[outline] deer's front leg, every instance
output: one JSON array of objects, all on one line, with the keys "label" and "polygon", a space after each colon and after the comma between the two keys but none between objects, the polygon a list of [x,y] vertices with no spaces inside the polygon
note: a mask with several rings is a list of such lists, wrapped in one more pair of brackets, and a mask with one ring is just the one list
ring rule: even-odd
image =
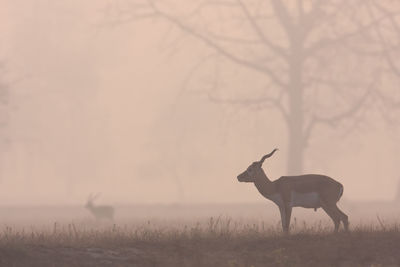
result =
[{"label": "deer's front leg", "polygon": [[285,228],[285,232],[287,233],[289,232],[289,228],[291,219],[292,207],[288,206],[286,206],[285,209],[285,220],[286,218],[285,222],[286,222]]},{"label": "deer's front leg", "polygon": [[285,231],[286,219],[286,215],[285,210],[283,206],[279,206],[279,209],[281,218],[281,222],[283,231]]},{"label": "deer's front leg", "polygon": [[281,222],[283,231],[286,233],[290,232],[289,231],[290,220],[291,218],[292,207],[283,205],[280,205],[279,207],[281,218]]},{"label": "deer's front leg", "polygon": [[287,206],[281,205],[283,206],[279,206],[280,213],[281,217],[281,221],[282,227],[284,232],[287,233],[289,232],[290,221],[291,219],[292,207],[288,206]]}]

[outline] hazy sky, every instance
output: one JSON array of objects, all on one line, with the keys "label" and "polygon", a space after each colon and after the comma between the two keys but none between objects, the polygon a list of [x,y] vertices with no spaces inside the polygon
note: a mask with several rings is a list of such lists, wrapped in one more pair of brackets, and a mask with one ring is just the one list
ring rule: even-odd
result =
[{"label": "hazy sky", "polygon": [[[196,94],[179,94],[190,71],[202,57],[206,48],[191,39],[173,55],[164,36],[169,28],[164,22],[141,21],[116,27],[103,26],[105,1],[0,0],[0,28],[1,32],[0,53],[6,67],[5,78],[11,82],[10,104],[7,109],[8,123],[3,135],[11,141],[3,146],[1,156],[0,202],[5,204],[82,203],[90,192],[102,192],[102,201],[112,203],[171,203],[182,199],[188,202],[240,202],[263,201],[253,186],[238,183],[235,176],[253,162],[276,147],[282,149],[263,166],[272,180],[285,174],[287,144],[284,125],[272,110],[248,111],[210,103],[204,96]],[[306,152],[305,171],[330,175],[345,184],[345,197],[351,199],[389,199],[394,196],[399,178],[398,165],[399,148],[395,132],[391,132],[377,119],[360,132],[344,137],[320,130],[312,141],[313,145]],[[208,79],[201,76],[188,84],[192,88],[206,86]],[[245,74],[241,82],[247,85],[250,81],[257,85],[258,80]]]}]

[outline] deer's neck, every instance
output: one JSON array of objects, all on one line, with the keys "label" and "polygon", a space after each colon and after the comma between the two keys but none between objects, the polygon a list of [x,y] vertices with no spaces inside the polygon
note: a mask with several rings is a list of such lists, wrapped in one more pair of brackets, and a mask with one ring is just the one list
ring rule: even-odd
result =
[{"label": "deer's neck", "polygon": [[276,189],[274,183],[268,178],[263,170],[260,173],[258,178],[254,183],[259,192],[265,197],[268,198],[272,195],[276,193]]}]

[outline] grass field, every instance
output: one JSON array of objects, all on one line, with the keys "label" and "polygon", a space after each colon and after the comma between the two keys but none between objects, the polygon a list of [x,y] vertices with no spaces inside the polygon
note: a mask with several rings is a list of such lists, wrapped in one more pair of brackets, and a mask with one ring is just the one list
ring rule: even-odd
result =
[{"label": "grass field", "polygon": [[351,225],[351,233],[332,234],[333,225],[326,214],[320,210],[316,212],[309,209],[294,209],[290,236],[282,234],[277,207],[269,203],[255,204],[159,205],[116,206],[116,216],[113,222],[96,222],[89,212],[81,206],[11,207],[0,207],[0,266],[145,266],[247,266],[400,266],[400,220],[397,203],[369,203],[347,206],[343,203],[343,209],[349,214]]},{"label": "grass field", "polygon": [[92,221],[76,223],[55,223],[38,227],[13,227],[4,225],[0,235],[0,266],[7,266],[400,266],[400,226],[394,223],[388,224],[382,222],[375,225],[353,226],[350,233],[343,232],[332,234],[332,225],[324,222],[309,225],[295,221],[292,226],[292,234],[287,236],[282,234],[278,224],[271,225],[264,221],[252,221],[234,220],[227,217],[213,217],[206,220],[188,222],[183,224],[178,222],[145,221],[120,225],[111,223],[96,223]]}]

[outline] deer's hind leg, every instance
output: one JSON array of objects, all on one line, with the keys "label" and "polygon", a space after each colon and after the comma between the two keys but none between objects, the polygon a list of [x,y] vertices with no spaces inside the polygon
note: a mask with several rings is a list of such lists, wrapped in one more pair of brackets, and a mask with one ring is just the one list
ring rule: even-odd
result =
[{"label": "deer's hind leg", "polygon": [[348,216],[338,208],[336,204],[335,203],[334,208],[340,216],[340,219],[342,222],[345,230],[348,231],[349,229],[349,225]]},{"label": "deer's hind leg", "polygon": [[340,213],[332,206],[337,206],[335,205],[329,205],[321,201],[321,206],[322,208],[328,215],[332,220],[334,224],[334,232],[338,232],[340,224]]}]

